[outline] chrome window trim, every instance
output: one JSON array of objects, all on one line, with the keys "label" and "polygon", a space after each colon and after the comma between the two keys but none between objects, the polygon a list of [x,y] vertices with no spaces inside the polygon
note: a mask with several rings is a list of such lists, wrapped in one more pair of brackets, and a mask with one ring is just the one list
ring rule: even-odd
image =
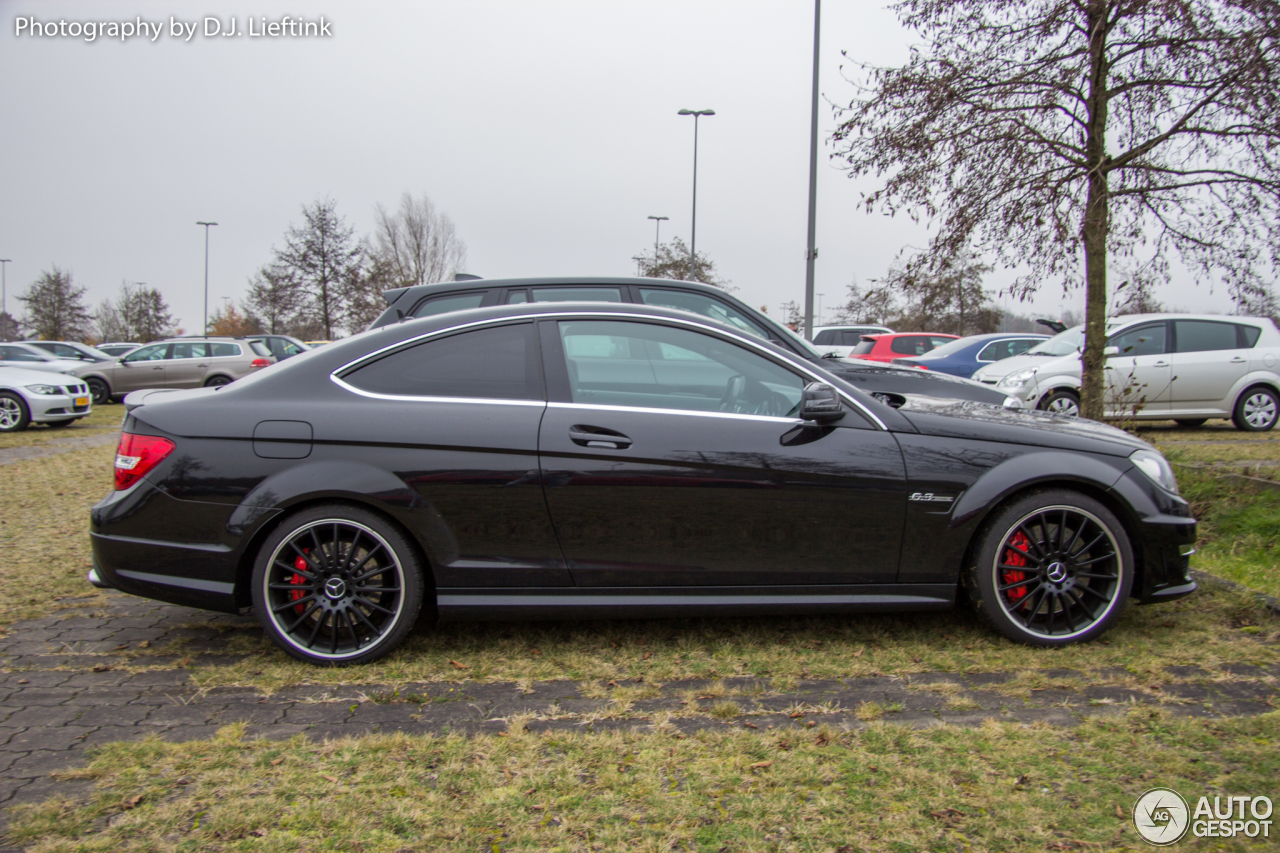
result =
[{"label": "chrome window trim", "polygon": [[[466,402],[489,398],[439,398],[404,396],[384,396],[358,390],[341,380],[341,375],[385,354],[438,337],[484,326],[533,322],[540,319],[579,318],[603,318],[634,322],[657,322],[700,330],[741,345],[775,362],[779,361],[813,381],[826,382],[826,378],[814,373],[806,363],[796,362],[785,352],[767,347],[766,342],[741,335],[732,331],[681,318],[656,317],[605,310],[586,312],[549,311],[544,313],[485,319],[439,329],[393,343],[346,363],[331,371],[330,378],[343,388],[368,397],[410,401],[423,400]],[[881,419],[842,389],[835,387],[839,397],[883,431],[888,431],[888,427]],[[531,401],[517,401],[526,404]]]},{"label": "chrome window trim", "polygon": [[800,425],[807,422],[801,419],[782,416],[770,416],[745,413],[672,409],[657,407],[622,406],[603,404],[547,402],[547,408],[616,412],[636,412],[652,414],[700,416],[706,417],[742,419],[792,425]]},{"label": "chrome window trim", "polygon": [[504,398],[463,397],[418,396],[412,395],[395,395],[385,394],[363,390],[345,382],[341,377],[331,374],[330,378],[337,385],[352,393],[369,398],[395,401],[414,402],[454,403],[490,405],[505,405],[532,406],[542,408],[547,406],[547,401],[509,399]]}]

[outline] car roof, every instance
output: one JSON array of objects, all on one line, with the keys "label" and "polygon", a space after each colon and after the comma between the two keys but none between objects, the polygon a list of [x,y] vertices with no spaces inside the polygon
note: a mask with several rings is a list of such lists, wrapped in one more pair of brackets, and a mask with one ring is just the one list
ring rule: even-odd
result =
[{"label": "car roof", "polygon": [[407,292],[426,295],[438,292],[477,290],[506,287],[606,285],[673,286],[712,293],[726,294],[725,289],[699,282],[641,277],[621,277],[611,276],[591,277],[578,276],[574,277],[550,277],[484,278],[434,283],[389,289],[382,294],[389,306]]}]

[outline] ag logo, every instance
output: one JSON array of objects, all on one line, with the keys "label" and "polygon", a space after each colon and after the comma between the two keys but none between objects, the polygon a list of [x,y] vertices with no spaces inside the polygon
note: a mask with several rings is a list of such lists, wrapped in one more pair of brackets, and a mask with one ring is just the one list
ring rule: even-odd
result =
[{"label": "ag logo", "polygon": [[1190,810],[1185,800],[1176,792],[1167,788],[1154,788],[1144,793],[1135,804],[1132,815],[1134,825],[1141,838],[1154,845],[1163,846],[1175,843],[1186,834],[1189,824]]}]

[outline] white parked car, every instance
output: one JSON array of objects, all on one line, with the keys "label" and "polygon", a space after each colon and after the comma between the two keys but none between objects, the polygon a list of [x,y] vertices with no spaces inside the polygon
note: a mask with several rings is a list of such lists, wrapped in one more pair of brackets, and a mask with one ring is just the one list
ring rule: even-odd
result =
[{"label": "white parked car", "polygon": [[60,358],[42,349],[27,343],[8,342],[10,343],[0,343],[0,367],[9,367],[58,373],[69,373],[78,368],[84,366],[85,362],[75,359]]},{"label": "white parked car", "polygon": [[0,433],[22,431],[32,423],[43,423],[52,426],[66,426],[91,413],[91,401],[87,384],[75,376],[18,368],[0,367]]},{"label": "white parked car", "polygon": [[[1107,322],[1107,415],[1114,417],[1130,416],[1145,420],[1173,419],[1186,426],[1196,426],[1212,418],[1230,418],[1239,429],[1253,431],[1272,430],[1280,413],[1280,331],[1269,318],[1216,315],[1153,314],[1124,316]],[[1081,384],[1080,354],[1084,344],[1084,326],[1076,326],[1028,350],[1026,354],[996,362],[977,371],[972,378],[1022,399],[1027,406],[1078,416]]]},{"label": "white parked car", "polygon": [[855,324],[854,325],[816,326],[813,345],[819,352],[841,358],[848,358],[861,339],[862,335],[892,334],[894,330],[879,325]]}]

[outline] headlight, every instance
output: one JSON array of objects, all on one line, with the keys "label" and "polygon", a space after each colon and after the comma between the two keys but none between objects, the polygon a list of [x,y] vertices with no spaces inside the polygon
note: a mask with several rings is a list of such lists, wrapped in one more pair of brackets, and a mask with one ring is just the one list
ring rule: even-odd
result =
[{"label": "headlight", "polygon": [[1014,389],[1024,387],[1034,377],[1036,372],[1035,368],[1025,368],[1013,372],[1003,377],[997,384],[998,387]]},{"label": "headlight", "polygon": [[25,386],[30,391],[36,394],[45,395],[56,395],[64,393],[62,388],[55,386],[43,384],[34,384]]},{"label": "headlight", "polygon": [[1175,477],[1171,467],[1167,460],[1158,451],[1141,449],[1134,452],[1129,457],[1136,467],[1152,480],[1171,493],[1178,494],[1178,489]]},{"label": "headlight", "polygon": [[1015,396],[1007,396],[1003,402],[1003,407],[1009,409],[1018,410],[1023,408],[1023,402]]}]

